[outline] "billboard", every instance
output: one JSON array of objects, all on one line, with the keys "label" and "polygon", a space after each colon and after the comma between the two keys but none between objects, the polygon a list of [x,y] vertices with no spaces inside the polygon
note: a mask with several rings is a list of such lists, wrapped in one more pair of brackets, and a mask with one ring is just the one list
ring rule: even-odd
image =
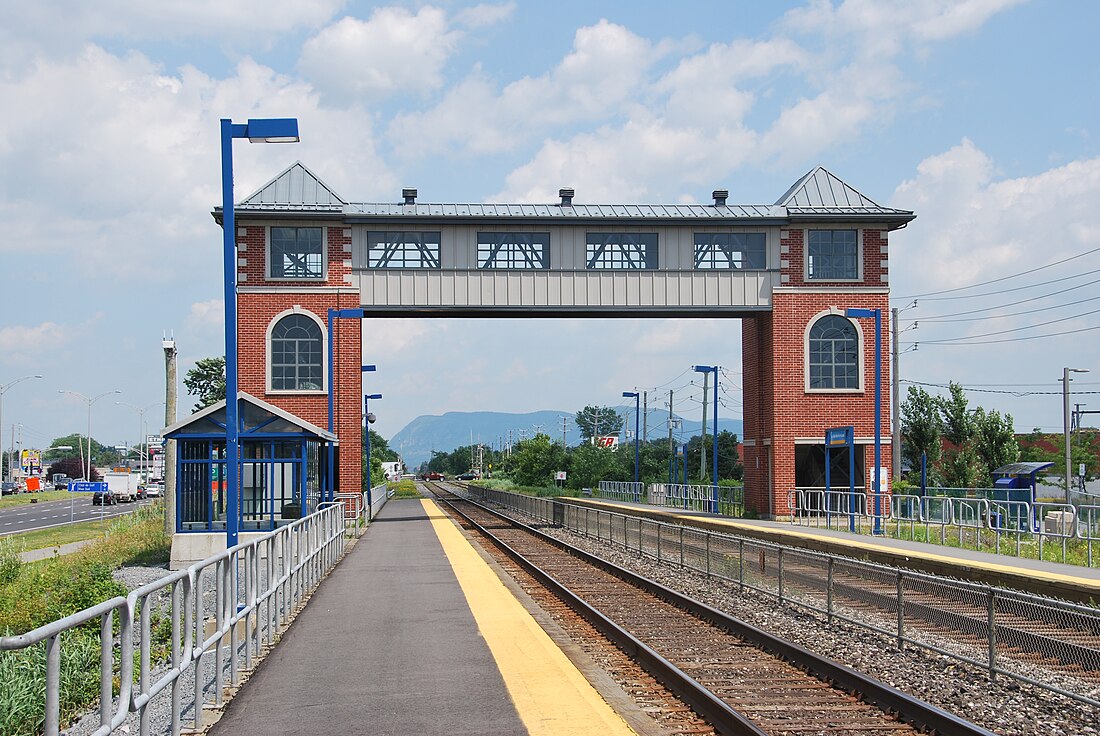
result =
[{"label": "billboard", "polygon": [[601,436],[593,438],[594,444],[600,447],[612,449],[616,449],[618,445],[619,440],[618,436]]},{"label": "billboard", "polygon": [[41,450],[27,450],[25,449],[20,452],[20,465],[24,476],[37,475],[42,472]]}]

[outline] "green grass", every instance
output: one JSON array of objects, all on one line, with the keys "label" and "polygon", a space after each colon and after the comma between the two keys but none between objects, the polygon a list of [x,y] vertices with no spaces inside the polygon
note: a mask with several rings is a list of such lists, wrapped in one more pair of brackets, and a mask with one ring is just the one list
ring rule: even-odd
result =
[{"label": "green grass", "polygon": [[[915,523],[911,529],[904,521],[899,528],[896,524],[887,522],[883,524],[883,532],[889,537],[957,548],[973,549],[979,551],[1036,560],[1040,559],[1038,535],[1022,534],[1017,556],[1016,534],[1006,533],[997,534],[990,530],[979,530],[949,526],[944,536],[939,526],[926,527]],[[1041,560],[1089,567],[1088,542],[1077,539],[1067,539],[1065,555],[1063,556],[1062,539],[1054,537],[1044,537]],[[1100,565],[1100,543],[1093,546],[1093,566]],[[870,534],[869,528],[860,532]]]},{"label": "green grass", "polygon": [[[163,531],[163,512],[160,507],[147,507],[114,520],[102,538],[82,550],[80,554],[54,558],[33,563],[19,563],[18,554],[23,545],[22,541],[11,537],[0,539],[0,634],[7,635],[23,633],[116,596],[127,594],[125,588],[112,578],[112,570],[126,564],[154,564],[166,561],[170,551],[170,538]],[[42,732],[45,683],[44,646],[40,644],[27,649],[7,652],[0,659],[0,733],[15,736],[30,736]],[[99,623],[94,621],[62,634],[61,721],[66,723],[98,699]]]},{"label": "green grass", "polygon": [[8,508],[31,504],[33,502],[42,503],[51,501],[66,500],[74,498],[78,501],[92,497],[90,493],[70,493],[66,491],[53,490],[34,493],[23,493],[0,497],[0,509]]},{"label": "green grass", "polygon": [[395,483],[391,482],[388,487],[393,493],[393,498],[417,498],[422,496],[417,487],[415,481],[408,479],[404,479]]},{"label": "green grass", "polygon": [[27,550],[41,549],[70,543],[103,537],[111,527],[114,519],[107,519],[102,521],[88,521],[8,535],[3,539],[14,539]]}]

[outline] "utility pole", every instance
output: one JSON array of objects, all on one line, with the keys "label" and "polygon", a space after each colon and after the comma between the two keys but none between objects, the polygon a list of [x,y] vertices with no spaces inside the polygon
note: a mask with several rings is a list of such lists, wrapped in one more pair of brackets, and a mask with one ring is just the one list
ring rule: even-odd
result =
[{"label": "utility pole", "polygon": [[898,309],[894,308],[892,312],[891,336],[892,340],[892,362],[891,373],[892,395],[891,417],[892,421],[891,451],[892,459],[892,478],[896,479],[900,478],[901,460],[900,396],[899,356]]},{"label": "utility pole", "polygon": [[567,448],[567,427],[568,417],[563,416],[561,417],[562,421],[563,443],[563,448]]},{"label": "utility pole", "polygon": [[642,434],[641,439],[644,443],[648,438],[648,416],[647,391],[642,391],[642,402],[643,409],[642,420]]},{"label": "utility pole", "polygon": [[707,433],[707,402],[709,373],[703,372],[704,377],[702,403],[702,423],[700,449],[701,453],[700,482],[706,478],[706,456],[705,441]]},{"label": "utility pole", "polygon": [[[165,533],[171,537],[176,532],[176,440],[165,440],[164,445],[165,462],[164,475]],[[165,356],[166,376],[165,427],[175,423],[177,414],[177,352],[174,337],[162,338],[162,346]]]}]

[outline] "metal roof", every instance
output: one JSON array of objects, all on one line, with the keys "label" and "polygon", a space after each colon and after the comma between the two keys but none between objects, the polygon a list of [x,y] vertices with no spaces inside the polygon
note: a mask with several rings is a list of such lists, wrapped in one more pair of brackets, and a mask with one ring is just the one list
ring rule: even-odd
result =
[{"label": "metal roof", "polygon": [[1003,466],[993,471],[994,474],[1009,475],[1020,475],[1029,474],[1052,467],[1054,462],[1018,462]]},{"label": "metal roof", "polygon": [[[242,212],[288,215],[295,213],[331,213],[350,219],[376,220],[457,219],[482,220],[507,219],[595,221],[645,220],[650,221],[750,220],[756,222],[767,220],[781,222],[796,219],[868,219],[903,224],[914,218],[913,212],[881,206],[821,167],[815,168],[799,179],[774,205],[636,204],[576,204],[396,203],[355,203],[345,200],[301,163],[296,162],[235,207]],[[220,208],[213,212],[220,220]]]},{"label": "metal roof", "polygon": [[[338,445],[337,436],[280,408],[240,390],[238,396],[241,403],[240,417],[245,429],[262,425],[266,434],[274,433],[295,434],[305,433]],[[226,400],[223,399],[163,429],[162,436],[182,439],[193,434],[210,434],[207,424],[222,427],[220,434],[224,435],[225,429]],[[247,439],[248,435],[245,430],[241,434],[242,439]],[[276,422],[267,421],[273,418],[280,420]]]}]

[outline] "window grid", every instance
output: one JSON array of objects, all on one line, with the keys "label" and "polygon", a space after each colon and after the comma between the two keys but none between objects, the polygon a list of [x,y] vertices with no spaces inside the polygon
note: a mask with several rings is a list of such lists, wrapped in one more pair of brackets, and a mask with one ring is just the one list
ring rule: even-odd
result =
[{"label": "window grid", "polygon": [[272,330],[271,341],[271,381],[273,390],[323,390],[323,340],[321,328],[315,321],[306,315],[292,314],[281,319]]},{"label": "window grid", "polygon": [[478,232],[477,259],[479,269],[548,269],[549,233],[495,232]]},{"label": "window grid", "polygon": [[859,389],[859,345],[858,334],[853,324],[847,319],[838,315],[827,315],[818,320],[810,329],[808,349],[809,389]]},{"label": "window grid", "polygon": [[811,230],[809,234],[808,253],[808,278],[815,280],[857,280],[859,276],[857,234],[855,230]]},{"label": "window grid", "polygon": [[325,278],[322,235],[322,227],[271,227],[270,232],[270,277],[276,279],[321,279]]},{"label": "window grid", "polygon": [[695,233],[695,269],[719,269],[762,270],[766,269],[765,233]]},{"label": "window grid", "polygon": [[389,231],[367,232],[368,268],[440,269],[440,232]]},{"label": "window grid", "polygon": [[657,233],[595,233],[589,232],[587,236],[586,251],[586,268],[594,270],[605,269],[654,269],[658,267],[657,250]]}]

